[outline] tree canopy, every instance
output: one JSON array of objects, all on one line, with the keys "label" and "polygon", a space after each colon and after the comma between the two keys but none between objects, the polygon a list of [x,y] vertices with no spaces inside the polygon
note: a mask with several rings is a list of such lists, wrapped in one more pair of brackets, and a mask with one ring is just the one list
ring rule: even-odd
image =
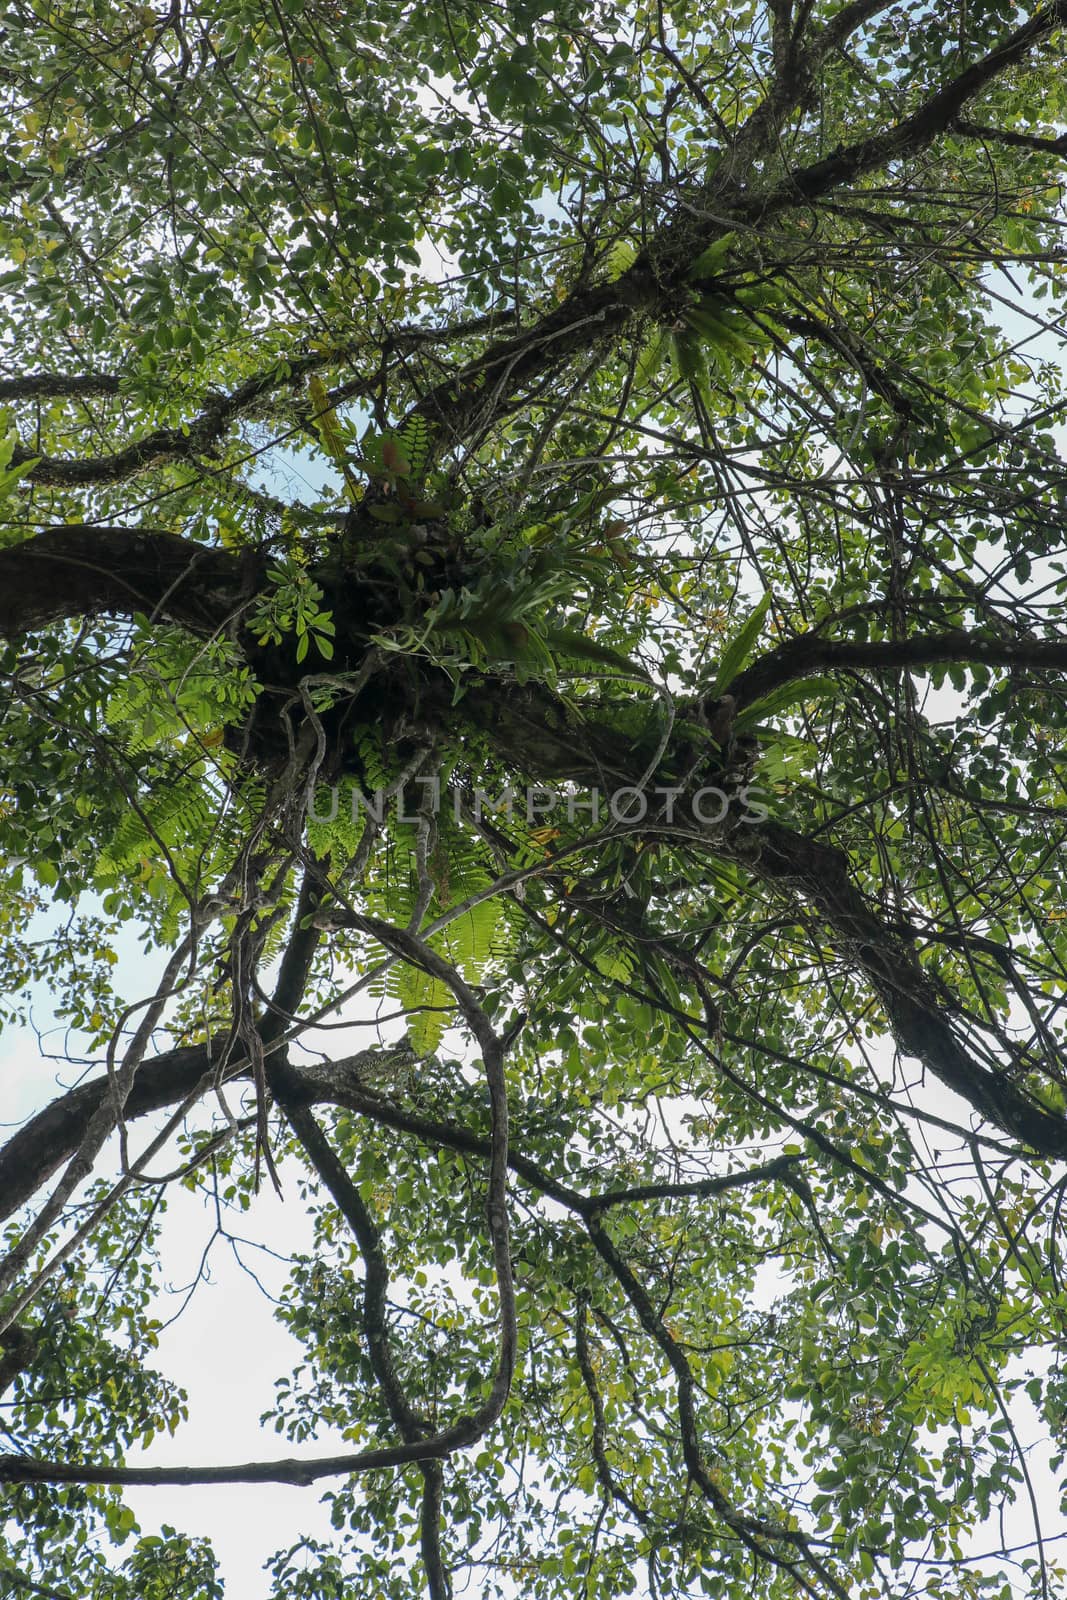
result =
[{"label": "tree canopy", "polygon": [[[0,402],[6,410],[0,484],[0,986],[6,1023],[26,1022],[28,985],[45,986],[69,1031],[71,1070],[1,1149],[2,1592],[74,1600],[195,1600],[223,1593],[197,1528],[142,1532],[123,1494],[140,1483],[287,1484],[330,1497],[336,1540],[265,1552],[278,1596],[451,1596],[1049,1596],[1067,1591],[1037,1466],[1067,1441],[1063,1220],[1067,1148],[1064,462],[1061,458],[1066,6],[854,0],[506,0],[223,0],[212,6],[9,0],[1,42]],[[171,1193],[191,1189],[222,1236],[274,1185],[308,1214],[313,1246],[293,1259],[277,1314],[300,1343],[252,1463],[154,1467],[150,1441],[181,1424],[184,1396],[154,1365]]]}]

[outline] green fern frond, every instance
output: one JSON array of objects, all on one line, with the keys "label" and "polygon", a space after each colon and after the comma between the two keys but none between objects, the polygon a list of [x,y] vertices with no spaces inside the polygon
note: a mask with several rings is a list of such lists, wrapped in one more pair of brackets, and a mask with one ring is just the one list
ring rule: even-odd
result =
[{"label": "green fern frond", "polygon": [[361,728],[355,733],[353,742],[359,757],[366,783],[371,789],[384,789],[389,785],[392,775],[386,763],[379,731],[373,728]]},{"label": "green fern frond", "polygon": [[450,1019],[449,1012],[454,1006],[454,998],[446,986],[437,978],[412,965],[405,963],[398,970],[397,997],[408,1013],[406,1020],[407,1033],[416,1054],[420,1056],[431,1055],[436,1051]]},{"label": "green fern frond", "polygon": [[606,258],[606,273],[608,282],[615,282],[632,266],[637,256],[637,246],[627,239],[618,239],[609,248]]},{"label": "green fern frond", "polygon": [[101,852],[101,866],[122,869],[130,866],[143,856],[151,859],[158,853],[160,840],[167,846],[180,844],[183,840],[202,839],[211,822],[212,812],[200,782],[187,780],[156,791],[150,804],[126,810],[111,839]]},{"label": "green fern frond", "polygon": [[397,441],[400,449],[410,466],[410,477],[417,478],[423,474],[429,457],[431,438],[431,430],[428,422],[424,417],[416,415],[409,418],[397,435]]}]

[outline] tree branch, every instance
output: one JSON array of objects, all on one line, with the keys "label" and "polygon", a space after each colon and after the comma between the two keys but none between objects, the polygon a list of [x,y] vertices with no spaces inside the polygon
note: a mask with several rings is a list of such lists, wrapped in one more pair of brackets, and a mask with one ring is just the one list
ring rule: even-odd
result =
[{"label": "tree branch", "polygon": [[916,635],[905,639],[870,642],[839,640],[812,633],[793,639],[760,657],[734,679],[729,688],[740,709],[757,701],[781,685],[827,670],[920,670],[942,663],[977,664],[1067,672],[1067,639],[1003,638],[958,629],[931,635]]},{"label": "tree branch", "polygon": [[[105,1076],[80,1085],[61,1096],[27,1122],[0,1149],[0,1221],[5,1220],[37,1191],[74,1153],[87,1126],[110,1094],[109,1081]],[[142,1064],[135,1078],[123,1112],[128,1119],[135,1119],[184,1099],[210,1071],[226,1039],[220,1035],[208,1045],[183,1046]]]},{"label": "tree branch", "polygon": [[367,917],[365,929],[396,953],[431,972],[450,988],[480,1046],[489,1089],[492,1120],[489,1159],[487,1215],[498,1288],[500,1330],[496,1370],[484,1402],[435,1435],[377,1449],[305,1462],[289,1460],[243,1464],[229,1467],[158,1468],[91,1467],[52,1462],[10,1454],[0,1457],[0,1482],[62,1482],[132,1484],[255,1482],[312,1483],[323,1477],[439,1460],[478,1441],[497,1420],[508,1397],[516,1360],[517,1324],[506,1199],[508,1144],[508,1116],[503,1044],[471,989],[454,969],[413,934]]},{"label": "tree branch", "polygon": [[1067,0],[1053,0],[1052,4],[1038,11],[1030,20],[931,97],[911,115],[889,129],[840,148],[824,160],[790,174],[776,190],[762,197],[753,195],[742,210],[744,215],[762,219],[800,200],[811,201],[892,161],[920,151],[948,129],[964,105],[1019,61],[1067,19]]},{"label": "tree branch", "polygon": [[[42,457],[39,452],[19,444],[11,455],[12,466],[34,459],[35,464],[25,481],[59,487],[78,487],[122,481],[147,468],[175,460],[188,460],[207,453],[220,443],[232,423],[281,389],[295,390],[309,374],[329,364],[341,362],[365,351],[365,344],[318,350],[288,360],[280,358],[272,367],[248,379],[228,394],[214,395],[185,427],[159,428],[108,456],[80,458]],[[120,377],[106,373],[70,375],[44,373],[0,380],[0,401],[109,396],[120,393]],[[412,326],[398,329],[387,338],[386,349],[402,352],[452,343],[493,331],[513,318],[507,313],[493,313],[443,328]],[[373,379],[355,378],[342,384],[328,394],[331,404],[339,404],[358,395],[365,396],[373,390]]]},{"label": "tree branch", "polygon": [[952,132],[966,137],[993,142],[1043,153],[1062,155],[1067,154],[1067,133],[1053,139],[1006,129],[1000,129],[963,119],[956,119],[951,128]]},{"label": "tree branch", "polygon": [[695,1399],[696,1385],[686,1354],[665,1324],[647,1292],[595,1214],[585,1222],[591,1242],[616,1279],[647,1335],[655,1342],[670,1367],[675,1379],[683,1456],[688,1475],[724,1522],[753,1552],[774,1566],[785,1567],[807,1593],[815,1593],[805,1576],[797,1570],[797,1560],[783,1556],[774,1546],[786,1545],[812,1565],[834,1594],[845,1600],[847,1594],[821,1561],[817,1561],[802,1531],[741,1513],[732,1505],[709,1470],[701,1446]]},{"label": "tree branch", "polygon": [[231,423],[277,389],[297,387],[308,374],[343,355],[343,351],[317,351],[287,362],[280,358],[272,367],[251,377],[228,394],[214,394],[189,423],[180,428],[161,427],[107,456],[76,459],[41,457],[38,452],[19,445],[11,456],[13,466],[32,459],[38,462],[26,476],[30,482],[61,487],[84,487],[97,483],[116,483],[152,466],[175,460],[189,460],[207,452],[220,443]]},{"label": "tree branch", "polygon": [[[902,1050],[919,1060],[987,1120],[1038,1153],[1057,1158],[1067,1156],[1067,1121],[1043,1108],[1010,1081],[983,1068],[959,1040],[946,1011],[946,999],[908,946],[885,925],[850,879],[847,857],[835,848],[804,837],[773,821],[730,829],[723,824],[679,826],[651,814],[630,831],[650,839],[704,834],[712,852],[733,857],[748,871],[774,885],[797,890],[826,918],[840,956],[872,983]],[[525,686],[519,695],[503,702],[495,724],[484,723],[518,767],[537,779],[542,750],[522,737],[528,716],[553,759],[552,777],[601,784],[607,765],[634,768],[641,759],[631,737],[624,747],[593,722],[583,724],[584,745],[570,736],[565,711],[553,709],[550,692]],[[784,680],[797,675],[807,647],[813,650],[812,666],[842,664],[832,653],[841,648],[849,665],[858,665],[864,651],[877,665],[899,664],[900,644],[842,646],[808,637],[770,656],[782,673],[781,658],[792,648],[797,652]],[[1035,651],[1032,664],[1063,661],[1066,647],[1055,641],[1018,641],[988,640],[989,659],[1016,661],[1016,645]],[[924,643],[934,659],[961,659],[965,649],[982,656],[988,644],[968,634],[947,634]],[[783,680],[771,667],[760,677],[761,662],[739,677],[747,699]],[[487,713],[473,694],[471,708],[481,720]],[[509,720],[517,706],[522,709],[515,725]]]},{"label": "tree branch", "polygon": [[[616,282],[579,290],[526,331],[494,345],[419,401],[411,413],[425,417],[441,429],[441,443],[451,447],[467,437],[480,421],[507,414],[522,387],[603,339],[618,339],[634,315],[652,312],[681,281],[698,252],[737,221],[756,225],[800,202],[810,201],[904,155],[917,152],[947,130],[963,106],[1018,61],[1067,18],[1067,0],[1055,0],[984,57],[970,66],[900,123],[834,152],[830,157],[793,173],[771,192],[746,187],[742,176],[711,183],[717,222],[694,240],[693,214],[701,215],[696,196],[685,206],[685,219],[666,228]],[[873,0],[857,0],[831,21],[814,47],[825,51],[882,7]],[[730,161],[722,162],[721,171],[730,172]]]},{"label": "tree branch", "polygon": [[17,545],[0,550],[0,637],[13,638],[59,621],[107,613],[130,616],[139,611],[159,620],[177,622],[200,636],[216,633],[232,619],[243,598],[254,590],[261,559],[250,552],[240,554],[202,545],[160,530],[71,524],[46,530]]},{"label": "tree branch", "polygon": [[119,374],[101,372],[72,375],[46,372],[25,375],[21,377],[0,379],[0,402],[14,402],[38,399],[91,398],[117,395],[120,390]]},{"label": "tree branch", "polygon": [[879,998],[900,1048],[925,1066],[983,1117],[1039,1154],[1056,1159],[1067,1158],[1067,1120],[1037,1104],[1006,1076],[996,1075],[978,1063],[956,1035],[944,997],[910,948],[888,929],[850,879],[847,856],[837,848],[806,838],[775,822],[768,821],[744,830],[753,840],[742,858],[748,869],[770,883],[800,892],[821,914],[833,932],[837,953],[866,975]]}]

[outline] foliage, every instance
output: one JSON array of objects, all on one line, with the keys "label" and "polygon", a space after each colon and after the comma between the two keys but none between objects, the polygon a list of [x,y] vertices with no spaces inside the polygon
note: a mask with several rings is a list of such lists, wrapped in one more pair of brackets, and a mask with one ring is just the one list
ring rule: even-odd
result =
[{"label": "foliage", "polygon": [[[12,0],[0,47],[4,185],[0,216],[0,853],[0,1019],[18,1024],[43,988],[88,1073],[59,1095],[43,1062],[39,1111],[0,1148],[0,1393],[5,1408],[0,1593],[118,1600],[221,1596],[215,1556],[195,1530],[141,1530],[123,1492],[141,1483],[323,1486],[336,1537],[265,1554],[275,1595],[871,1597],[1067,1594],[1040,1485],[1065,1452],[1063,1195],[1067,1124],[1064,692],[1067,652],[1062,411],[1064,8],[781,0],[574,5],[228,0],[210,7]],[[261,1461],[157,1468],[151,1440],[181,1428],[186,1400],[153,1365],[167,1271],[166,1197],[177,1187],[206,1197],[225,1236],[270,1179],[307,1209],[310,1233],[275,1312],[303,1350],[265,1419]]]}]

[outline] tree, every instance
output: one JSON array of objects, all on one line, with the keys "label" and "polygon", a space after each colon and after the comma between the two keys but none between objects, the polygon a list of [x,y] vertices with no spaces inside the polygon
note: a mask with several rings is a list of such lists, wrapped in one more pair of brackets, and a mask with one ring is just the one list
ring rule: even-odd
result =
[{"label": "tree", "polygon": [[[4,39],[3,404],[9,408],[0,541],[2,956],[9,1022],[29,981],[46,983],[91,1068],[0,1149],[5,1593],[103,1599],[221,1594],[210,1549],[192,1533],[141,1534],[121,1495],[132,1484],[279,1481],[329,1490],[339,1539],[275,1557],[279,1595],[1001,1595],[1062,1592],[1031,1472],[1033,1433],[1064,1441],[1065,926],[1063,468],[1059,449],[1065,5],[832,3],[571,5],[232,0],[209,8],[12,0]],[[317,1248],[294,1262],[280,1315],[307,1350],[275,1408],[291,1454],[228,1467],[126,1465],[130,1447],[180,1423],[184,1399],[152,1366],[162,1215],[175,1185],[214,1197],[222,1233],[268,1183],[307,1203]],[[159,968],[149,997],[116,948],[135,927]],[[294,449],[314,454],[322,490],[278,489]],[[1008,1550],[995,1513],[1018,1499],[1034,1527]],[[315,1450],[319,1425],[342,1429],[346,1453]]]}]

